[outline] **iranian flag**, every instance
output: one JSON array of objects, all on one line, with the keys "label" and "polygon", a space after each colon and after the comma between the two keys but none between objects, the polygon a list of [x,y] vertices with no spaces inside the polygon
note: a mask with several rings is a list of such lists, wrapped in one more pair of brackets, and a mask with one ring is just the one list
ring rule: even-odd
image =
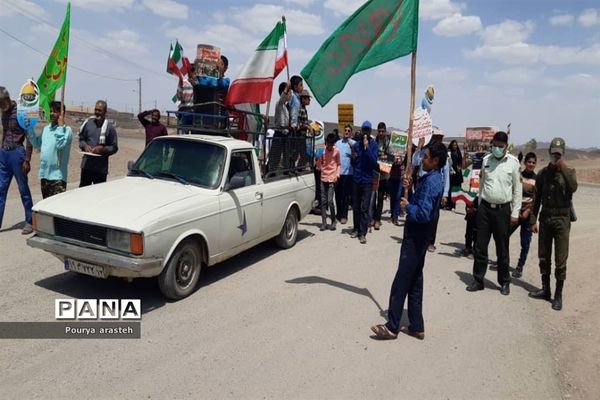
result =
[{"label": "iranian flag", "polygon": [[237,104],[249,103],[258,104],[264,103],[270,100],[272,91],[273,81],[286,66],[288,61],[287,50],[285,20],[278,22],[272,31],[262,42],[258,47],[252,57],[244,67],[239,76],[231,83],[226,100],[226,105],[231,106]]},{"label": "iranian flag", "polygon": [[472,206],[477,195],[477,193],[464,191],[461,187],[457,186],[453,186],[451,189],[451,200],[455,205],[459,201],[463,201],[466,205],[470,207]]},{"label": "iranian flag", "polygon": [[182,77],[187,74],[191,67],[191,65],[188,58],[183,56],[183,49],[181,45],[176,40],[175,48],[171,43],[167,64],[167,73]]}]

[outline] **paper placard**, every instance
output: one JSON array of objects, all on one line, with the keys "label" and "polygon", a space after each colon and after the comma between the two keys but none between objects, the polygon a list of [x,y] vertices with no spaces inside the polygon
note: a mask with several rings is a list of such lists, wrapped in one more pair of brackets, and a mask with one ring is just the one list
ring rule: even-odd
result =
[{"label": "paper placard", "polygon": [[429,142],[432,136],[432,121],[430,116],[427,110],[420,109],[416,109],[414,113],[413,122],[413,127],[412,138],[413,144],[418,145],[419,139],[424,137],[425,141],[425,145]]}]

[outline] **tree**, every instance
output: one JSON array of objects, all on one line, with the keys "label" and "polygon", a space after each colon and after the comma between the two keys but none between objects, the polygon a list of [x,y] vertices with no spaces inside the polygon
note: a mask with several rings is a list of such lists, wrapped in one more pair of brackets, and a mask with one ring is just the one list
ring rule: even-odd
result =
[{"label": "tree", "polygon": [[525,148],[530,151],[535,151],[537,148],[537,143],[536,139],[532,138],[532,139],[528,141],[525,145]]}]

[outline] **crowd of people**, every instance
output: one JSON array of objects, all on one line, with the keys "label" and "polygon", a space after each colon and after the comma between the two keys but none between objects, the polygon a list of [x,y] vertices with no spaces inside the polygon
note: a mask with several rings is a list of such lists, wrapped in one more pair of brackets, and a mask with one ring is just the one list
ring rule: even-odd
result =
[{"label": "crowd of people", "polygon": [[[422,311],[423,269],[427,252],[434,252],[440,209],[454,209],[450,188],[463,184],[462,170],[470,159],[461,153],[457,141],[445,147],[442,135],[434,135],[427,146],[420,140],[409,163],[406,156],[392,152],[386,122],[379,122],[374,136],[371,121],[362,122],[360,132],[353,132],[353,126],[345,125],[343,133],[332,132],[327,135],[324,153],[315,160],[316,189],[322,221],[320,231],[336,230],[337,224],[348,225],[350,207],[352,211],[350,237],[366,245],[368,231],[381,229],[384,202],[388,200],[392,224],[400,226],[400,219],[405,218],[403,239],[397,273],[391,288],[387,323],[374,325],[372,329],[377,338],[394,340],[400,331],[423,340],[424,328]],[[480,163],[479,193],[473,204],[466,207],[465,246],[461,254],[473,258],[473,281],[466,288],[470,293],[484,290],[486,273],[489,261],[488,247],[491,237],[496,242],[497,278],[502,295],[510,294],[509,239],[511,234],[520,228],[520,256],[511,278],[521,278],[526,262],[533,233],[539,233],[539,260],[542,288],[530,293],[530,297],[551,301],[553,309],[560,311],[568,256],[570,224],[575,218],[571,197],[577,189],[576,171],[564,164],[565,142],[560,138],[553,139],[549,149],[551,162],[536,175],[537,158],[535,153],[527,153],[522,162],[508,152],[508,134],[500,131],[495,134],[491,144],[491,152],[475,162]],[[64,105],[55,101],[50,106],[50,123],[40,131],[22,129],[17,120],[17,107],[5,87],[0,87],[0,109],[2,113],[2,146],[0,150],[0,227],[2,221],[8,189],[13,176],[17,183],[25,212],[24,234],[32,233],[32,197],[27,183],[33,148],[40,149],[39,177],[43,199],[67,189],[69,156],[73,133],[64,120]],[[275,107],[274,130],[266,171],[271,171],[291,163],[301,167],[309,163],[305,140],[290,145],[290,138],[305,138],[314,132],[306,111],[312,97],[303,87],[302,77],[296,75],[279,86],[280,98]],[[109,158],[118,151],[118,136],[115,127],[106,119],[107,103],[100,100],[95,103],[94,115],[83,122],[78,132],[79,148],[83,152],[79,187],[106,182]],[[158,110],[148,110],[137,115],[146,132],[146,143],[167,133]],[[178,93],[184,110],[188,101],[193,101],[185,82],[181,80]],[[552,246],[555,250],[555,270],[556,284],[553,298],[550,283]],[[407,297],[410,326],[400,326],[403,305]]]},{"label": "crowd of people", "polygon": [[[0,151],[0,225],[1,227],[9,187],[13,177],[17,183],[25,214],[25,224],[21,231],[24,235],[33,233],[32,211],[33,203],[28,178],[33,148],[39,150],[39,175],[42,199],[66,191],[67,187],[71,143],[73,139],[72,129],[64,121],[65,107],[61,102],[55,101],[50,103],[50,122],[41,129],[25,129],[19,124],[17,116],[17,105],[5,87],[0,87],[0,110],[2,114],[2,147]],[[78,132],[79,148],[83,152],[79,187],[105,182],[108,174],[108,158],[118,151],[118,141],[116,128],[106,119],[107,105],[105,101],[100,100],[95,103],[94,115],[83,122]]]}]

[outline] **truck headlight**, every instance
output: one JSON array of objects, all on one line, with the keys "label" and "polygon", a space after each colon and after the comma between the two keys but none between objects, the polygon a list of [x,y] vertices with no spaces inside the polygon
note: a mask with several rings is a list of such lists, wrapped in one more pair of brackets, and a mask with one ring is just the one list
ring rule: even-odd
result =
[{"label": "truck headlight", "polygon": [[107,232],[107,247],[124,252],[130,253],[134,255],[143,255],[143,235],[138,233],[133,233],[116,230],[108,229]]},{"label": "truck headlight", "polygon": [[46,214],[42,214],[34,211],[32,220],[33,219],[32,224],[35,231],[51,235],[55,234],[54,224],[54,220],[52,216]]}]

